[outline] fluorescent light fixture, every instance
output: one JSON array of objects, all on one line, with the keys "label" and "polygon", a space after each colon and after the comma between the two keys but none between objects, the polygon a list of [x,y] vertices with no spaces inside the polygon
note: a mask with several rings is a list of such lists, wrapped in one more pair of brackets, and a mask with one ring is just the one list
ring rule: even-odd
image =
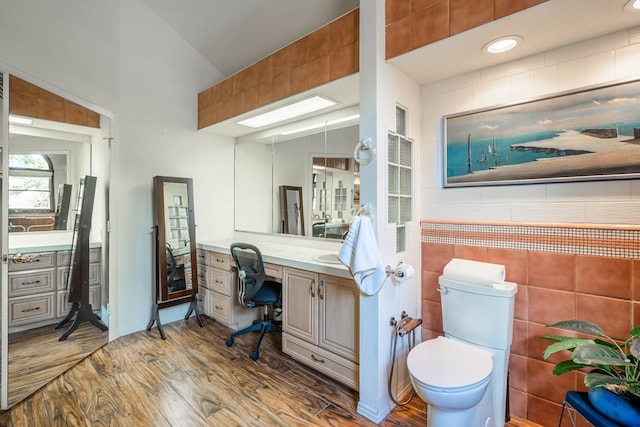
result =
[{"label": "fluorescent light fixture", "polygon": [[628,0],[624,6],[624,10],[626,11],[635,12],[640,12],[640,0]]},{"label": "fluorescent light fixture", "polygon": [[493,54],[497,54],[506,52],[511,50],[523,41],[523,37],[511,35],[499,38],[491,41],[483,46],[482,51]]},{"label": "fluorescent light fixture", "polygon": [[14,124],[28,125],[32,125],[33,124],[33,120],[29,118],[20,117],[11,115],[9,117],[9,123]]},{"label": "fluorescent light fixture", "polygon": [[254,128],[257,128],[269,125],[317,111],[336,105],[337,102],[320,96],[314,95],[314,96],[256,116],[237,122],[238,124]]},{"label": "fluorescent light fixture", "polygon": [[336,119],[311,125],[280,133],[282,135],[288,135],[305,132],[311,130],[333,125],[357,119],[360,117],[358,113],[354,115],[352,115]]}]

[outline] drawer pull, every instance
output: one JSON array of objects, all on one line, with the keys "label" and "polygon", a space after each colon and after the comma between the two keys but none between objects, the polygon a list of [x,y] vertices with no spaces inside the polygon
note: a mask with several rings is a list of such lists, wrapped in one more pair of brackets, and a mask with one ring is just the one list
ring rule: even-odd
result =
[{"label": "drawer pull", "polygon": [[33,307],[35,308],[24,309],[20,311],[23,313],[37,311],[41,310],[40,309],[40,307]]},{"label": "drawer pull", "polygon": [[216,284],[221,284],[225,283],[223,281],[219,279],[216,279],[214,280]]},{"label": "drawer pull", "polygon": [[325,360],[320,358],[318,358],[313,354],[311,354],[311,356],[312,360],[313,360],[320,363],[325,363]]},{"label": "drawer pull", "polygon": [[40,260],[39,255],[24,255],[20,253],[16,253],[16,254],[12,256],[12,262],[15,263],[24,263],[39,262]]},{"label": "drawer pull", "polygon": [[224,263],[224,260],[219,258],[216,258],[216,262],[220,263]]},{"label": "drawer pull", "polygon": [[218,310],[222,310],[223,308],[223,307],[218,305],[214,305],[215,309]]},{"label": "drawer pull", "polygon": [[29,285],[36,284],[40,283],[40,280],[36,280],[34,281],[26,282],[22,282],[21,285]]}]

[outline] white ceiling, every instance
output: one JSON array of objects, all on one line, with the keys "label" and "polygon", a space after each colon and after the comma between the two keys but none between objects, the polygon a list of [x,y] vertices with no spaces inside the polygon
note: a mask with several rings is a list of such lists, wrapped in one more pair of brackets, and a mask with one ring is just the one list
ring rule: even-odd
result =
[{"label": "white ceiling", "polygon": [[218,70],[224,79],[287,45],[299,39],[359,6],[359,0],[168,0],[145,0],[148,6],[153,10]]},{"label": "white ceiling", "polygon": [[[640,25],[640,12],[630,13],[623,9],[628,0],[550,0],[537,6],[402,55],[389,61],[419,83],[424,84],[504,63],[569,44]],[[358,6],[358,0],[244,0],[240,1],[214,0],[145,0],[150,7],[214,66],[222,75],[220,79],[227,77],[298,39]],[[350,78],[311,91],[340,101],[339,109],[358,103],[358,89],[357,78]],[[488,56],[481,53],[482,45],[495,38],[514,34],[524,37],[524,42],[518,49],[504,55]],[[238,137],[256,131],[236,124],[233,120],[214,126],[210,130],[216,133]],[[275,104],[291,103],[292,98]]]}]

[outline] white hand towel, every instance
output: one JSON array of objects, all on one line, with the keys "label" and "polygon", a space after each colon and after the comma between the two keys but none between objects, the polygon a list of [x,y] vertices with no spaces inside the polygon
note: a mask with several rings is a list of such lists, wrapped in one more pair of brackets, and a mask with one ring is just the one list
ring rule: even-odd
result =
[{"label": "white hand towel", "polygon": [[367,215],[355,217],[354,219],[338,257],[341,262],[349,268],[355,281],[358,285],[363,293],[370,295],[376,294],[381,288],[387,276],[382,263],[377,243],[370,218]]}]

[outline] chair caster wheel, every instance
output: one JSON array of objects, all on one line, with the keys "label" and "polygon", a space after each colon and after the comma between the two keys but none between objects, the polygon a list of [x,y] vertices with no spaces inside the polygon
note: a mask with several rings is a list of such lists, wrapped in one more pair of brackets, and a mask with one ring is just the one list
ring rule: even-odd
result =
[{"label": "chair caster wheel", "polygon": [[233,345],[234,341],[234,339],[233,338],[229,338],[226,342],[226,344],[229,348],[230,347]]},{"label": "chair caster wheel", "polygon": [[259,352],[257,351],[255,351],[251,353],[250,358],[255,361],[257,361],[259,357]]}]

